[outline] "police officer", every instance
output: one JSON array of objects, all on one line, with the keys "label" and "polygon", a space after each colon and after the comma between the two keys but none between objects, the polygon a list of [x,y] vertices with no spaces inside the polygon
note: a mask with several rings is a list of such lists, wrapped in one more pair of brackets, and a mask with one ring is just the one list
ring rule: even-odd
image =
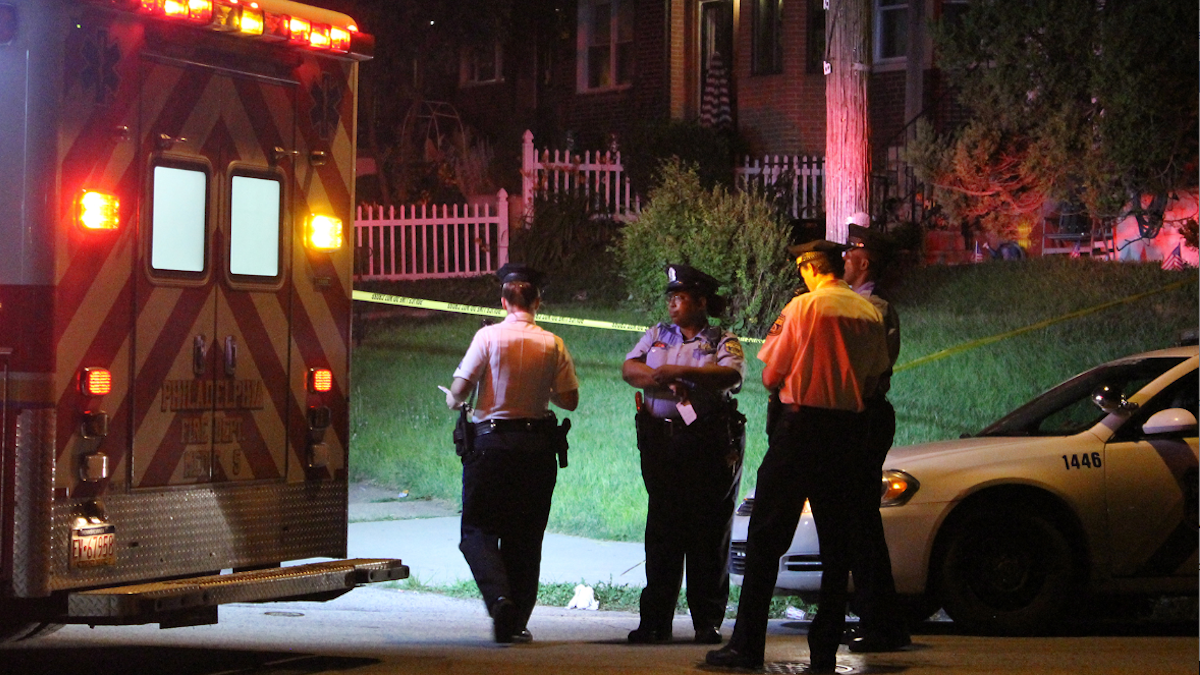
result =
[{"label": "police officer", "polygon": [[716,279],[688,265],[668,265],[667,306],[671,323],[660,323],[648,330],[626,357],[621,374],[627,383],[644,391],[635,420],[644,482],[649,497],[645,538],[647,584],[640,598],[640,625],[627,636],[630,643],[666,643],[672,640],[672,621],[686,566],[687,596],[697,643],[718,644],[729,591],[728,559],[734,503],[740,481],[745,421],[731,395],[739,391],[745,371],[743,349],[735,335],[709,323],[709,317],[724,311]]},{"label": "police officer", "polygon": [[533,638],[525,628],[537,598],[542,543],[556,480],[559,430],[548,402],[569,411],[578,406],[578,384],[573,362],[562,340],[533,322],[540,305],[540,275],[527,266],[509,263],[497,272],[503,283],[501,303],[508,316],[500,323],[479,329],[454,374],[453,384],[445,395],[448,408],[457,409],[478,386],[478,399],[473,415],[474,447],[463,456],[463,502],[460,549],[469,565],[492,619],[496,643],[527,642]]},{"label": "police officer", "polygon": [[850,560],[855,550],[856,509],[867,420],[864,401],[870,398],[888,365],[882,318],[877,309],[842,281],[841,245],[820,239],[794,249],[798,270],[810,292],[792,299],[772,327],[758,356],[764,362],[763,383],[769,391],[777,391],[783,409],[771,433],[767,452],[758,471],[754,511],[749,524],[745,572],[736,625],[728,646],[708,653],[705,662],[718,667],[762,668],[769,606],[777,578],[779,560],[790,544],[806,498],[810,504],[817,529],[822,559],[822,579],[817,614],[809,630],[810,672],[835,672],[835,656],[844,626]]},{"label": "police officer", "polygon": [[884,535],[878,500],[880,478],[886,456],[892,445],[896,428],[896,416],[894,408],[887,398],[892,372],[900,350],[900,330],[899,317],[893,306],[876,292],[876,285],[892,253],[891,243],[884,233],[856,225],[849,225],[849,248],[844,255],[845,272],[843,277],[853,290],[869,300],[881,313],[886,331],[889,367],[879,381],[875,394],[865,402],[869,422],[862,479],[863,494],[858,502],[862,509],[859,548],[851,565],[860,620],[848,648],[853,652],[885,652],[900,649],[911,643],[897,600],[889,553]]}]

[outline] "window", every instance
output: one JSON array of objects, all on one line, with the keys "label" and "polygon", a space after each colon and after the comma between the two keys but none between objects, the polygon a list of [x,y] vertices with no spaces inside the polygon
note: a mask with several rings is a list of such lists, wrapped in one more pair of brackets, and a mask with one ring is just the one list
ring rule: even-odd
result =
[{"label": "window", "polygon": [[151,267],[157,271],[196,273],[204,272],[206,266],[207,202],[208,177],[206,171],[168,166],[156,166],[153,171],[152,210],[150,231],[151,243]]},{"label": "window", "polygon": [[824,0],[809,0],[808,22],[806,40],[806,72],[810,74],[823,74],[824,68],[826,42],[825,31],[826,13]]},{"label": "window", "polygon": [[279,275],[280,243],[281,186],[278,180],[244,176],[233,176],[231,191],[230,241],[229,267],[230,274],[272,278]]},{"label": "window", "polygon": [[751,72],[756,75],[782,73],[782,41],[781,32],[782,10],[782,0],[752,0],[752,18]]},{"label": "window", "polygon": [[608,89],[628,85],[633,82],[634,12],[633,0],[594,0],[590,2],[581,2],[579,6],[579,42],[580,46],[579,87],[580,91]]},{"label": "window", "polygon": [[499,42],[494,42],[486,46],[472,48],[464,51],[460,68],[460,84],[474,84],[498,82],[503,81],[503,73],[502,48]]},{"label": "window", "polygon": [[907,0],[875,0],[875,58],[879,61],[905,58],[907,54],[907,41],[908,5]]}]

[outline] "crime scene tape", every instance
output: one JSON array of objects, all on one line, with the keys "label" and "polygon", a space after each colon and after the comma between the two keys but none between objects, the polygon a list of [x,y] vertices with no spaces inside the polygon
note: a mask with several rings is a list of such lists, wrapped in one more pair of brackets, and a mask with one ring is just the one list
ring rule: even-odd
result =
[{"label": "crime scene tape", "polygon": [[[1110,301],[1055,317],[1007,332],[970,341],[910,361],[893,368],[896,373],[1049,326],[1138,300],[1163,292],[1175,289],[1196,281],[1190,278],[1149,291]],[[491,308],[398,296],[355,290],[352,295],[354,300],[433,310],[502,318],[506,315],[502,308]],[[561,324],[592,328],[642,333],[648,326],[538,314],[537,321],[541,323]],[[756,338],[739,338],[742,342],[760,344],[764,341]]]},{"label": "crime scene tape", "polygon": [[1186,279],[1160,288],[1093,306],[1041,321],[1027,326],[1003,333],[971,341],[921,357],[895,367],[894,372],[896,373],[957,354],[1052,325],[1077,318],[1113,307],[1143,299],[1152,295],[1182,287],[1196,281],[1192,279]]}]

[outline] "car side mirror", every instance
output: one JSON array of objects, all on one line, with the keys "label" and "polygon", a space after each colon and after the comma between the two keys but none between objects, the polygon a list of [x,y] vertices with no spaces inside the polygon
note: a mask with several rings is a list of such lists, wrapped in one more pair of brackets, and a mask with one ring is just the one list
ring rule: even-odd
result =
[{"label": "car side mirror", "polygon": [[1170,408],[1156,413],[1149,418],[1142,427],[1142,432],[1147,435],[1151,435],[1180,432],[1197,429],[1197,418],[1189,410],[1182,408]]},{"label": "car side mirror", "polygon": [[1091,401],[1100,409],[1107,414],[1117,414],[1123,416],[1127,416],[1138,408],[1137,404],[1127,401],[1120,391],[1108,385],[1103,385],[1092,392]]}]

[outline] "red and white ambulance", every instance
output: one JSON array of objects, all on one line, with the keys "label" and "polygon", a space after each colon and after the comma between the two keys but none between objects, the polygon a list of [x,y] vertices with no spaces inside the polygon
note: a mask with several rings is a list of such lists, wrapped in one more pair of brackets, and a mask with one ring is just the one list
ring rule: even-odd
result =
[{"label": "red and white ambulance", "polygon": [[336,595],[360,583],[408,576],[398,560],[341,560],[282,568],[283,561],[346,557],[348,416],[352,249],[346,232],[353,223],[357,65],[372,54],[373,40],[343,14],[284,0],[0,0],[0,633],[18,637],[60,623],[190,625],[215,622],[219,603]]}]

